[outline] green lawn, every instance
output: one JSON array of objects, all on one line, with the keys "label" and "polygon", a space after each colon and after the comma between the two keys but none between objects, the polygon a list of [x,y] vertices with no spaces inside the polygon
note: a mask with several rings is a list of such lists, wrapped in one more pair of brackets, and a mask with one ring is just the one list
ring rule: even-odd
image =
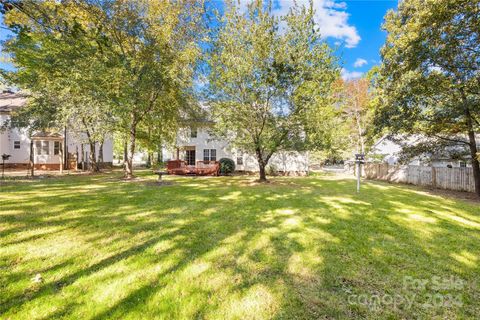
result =
[{"label": "green lawn", "polygon": [[[480,205],[474,203],[434,196],[413,188],[374,182],[365,183],[361,195],[354,194],[355,180],[329,176],[298,178],[273,178],[269,185],[252,184],[254,177],[222,177],[214,178],[166,177],[175,184],[161,187],[143,181],[128,183],[119,180],[116,174],[45,179],[32,182],[9,182],[0,186],[0,319],[150,319],[253,319],[432,318],[480,318]],[[425,287],[413,286],[413,279],[428,281]],[[457,286],[435,287],[438,280]],[[155,177],[143,172],[142,177],[154,181]],[[400,300],[407,298],[413,301],[410,305]],[[39,273],[42,279],[33,280]]]}]

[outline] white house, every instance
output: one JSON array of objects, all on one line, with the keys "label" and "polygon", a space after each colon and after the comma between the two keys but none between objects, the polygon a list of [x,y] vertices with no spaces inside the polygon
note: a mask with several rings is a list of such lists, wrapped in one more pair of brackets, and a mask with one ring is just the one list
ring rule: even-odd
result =
[{"label": "white house", "polygon": [[[207,125],[195,128],[183,128],[178,132],[175,146],[171,152],[171,159],[179,159],[184,160],[190,165],[195,165],[197,161],[217,161],[223,158],[229,158],[235,161],[236,171],[255,172],[259,171],[258,163],[255,156],[250,154],[244,153],[231,147],[227,141],[221,140],[213,136],[210,132],[208,123]],[[300,175],[308,173],[309,165],[309,157],[308,152],[284,151],[279,151],[273,155],[268,164],[272,170],[285,174],[298,174]]]},{"label": "white house", "polygon": [[[471,165],[468,160],[469,156],[464,159],[454,159],[451,154],[458,153],[458,148],[451,147],[445,150],[441,153],[431,154],[424,154],[416,157],[410,160],[409,165],[426,165],[436,167],[470,167]],[[372,158],[380,159],[382,161],[391,165],[399,164],[400,156],[403,150],[402,145],[394,141],[387,136],[383,136],[373,145],[369,155]],[[411,136],[405,138],[405,144],[412,145],[421,141],[421,137]],[[480,135],[477,139],[477,143],[480,143]],[[480,149],[480,144],[478,146]]]},{"label": "white house", "polygon": [[[56,170],[60,169],[60,164],[64,162],[65,168],[72,169],[76,169],[82,166],[88,166],[89,156],[89,145],[78,141],[70,132],[68,127],[62,132],[34,132],[31,136],[26,128],[10,128],[6,125],[13,111],[24,106],[27,100],[26,96],[20,93],[13,93],[9,91],[0,92],[0,129],[0,155],[6,154],[11,157],[5,162],[5,166],[11,168],[25,168],[29,167],[31,142],[33,141],[33,147],[35,168],[47,170]],[[106,139],[103,145],[103,161],[102,165],[111,165],[113,157],[113,143],[111,139]],[[96,144],[96,155],[98,160],[100,146]],[[61,152],[65,149],[66,153]],[[67,148],[63,148],[66,144]]]},{"label": "white house", "polygon": [[[370,152],[370,156],[375,156],[384,162],[390,165],[394,165],[399,164],[400,155],[402,151],[402,146],[398,143],[390,139],[385,135],[374,143]],[[412,159],[410,165],[420,165],[420,159]]]}]

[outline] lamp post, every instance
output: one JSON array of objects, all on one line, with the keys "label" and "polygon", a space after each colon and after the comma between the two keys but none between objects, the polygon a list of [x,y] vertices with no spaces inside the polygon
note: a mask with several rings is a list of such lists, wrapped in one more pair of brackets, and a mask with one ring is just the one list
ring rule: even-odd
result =
[{"label": "lamp post", "polygon": [[5,163],[5,161],[9,159],[11,155],[6,154],[2,154],[2,179],[4,179]]},{"label": "lamp post", "polygon": [[357,193],[361,192],[360,191],[360,186],[361,170],[361,166],[364,162],[365,156],[364,154],[355,154],[355,161],[357,165]]}]

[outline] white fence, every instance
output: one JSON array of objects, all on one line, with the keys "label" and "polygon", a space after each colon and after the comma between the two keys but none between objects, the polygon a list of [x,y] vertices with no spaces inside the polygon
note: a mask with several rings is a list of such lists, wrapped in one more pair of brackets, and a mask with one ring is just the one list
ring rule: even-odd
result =
[{"label": "white fence", "polygon": [[475,188],[472,168],[451,168],[445,167],[407,166],[393,166],[386,164],[381,164],[367,163],[364,167],[364,174],[367,179],[373,179],[417,185],[450,190],[474,192]]}]

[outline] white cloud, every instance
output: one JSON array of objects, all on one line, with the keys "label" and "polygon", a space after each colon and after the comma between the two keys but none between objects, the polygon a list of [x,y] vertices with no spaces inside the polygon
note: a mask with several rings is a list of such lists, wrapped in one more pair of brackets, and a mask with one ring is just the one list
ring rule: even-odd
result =
[{"label": "white cloud", "polygon": [[341,76],[343,80],[348,80],[357,79],[361,77],[362,77],[363,73],[362,72],[354,71],[349,71],[344,68],[342,68],[341,72]]},{"label": "white cloud", "polygon": [[357,68],[361,67],[367,64],[368,64],[367,60],[366,60],[362,58],[357,58],[355,62],[354,63],[354,67]]},{"label": "white cloud", "polygon": [[[361,39],[355,26],[348,24],[349,13],[345,12],[347,6],[345,2],[337,2],[333,0],[314,0],[313,4],[315,11],[316,20],[319,25],[322,36],[326,38],[333,38],[342,40],[347,48],[352,48],[357,46]],[[293,0],[278,0],[278,6],[272,12],[280,16],[287,14],[289,9],[293,4]],[[251,0],[242,0],[240,3],[240,8],[246,11],[246,6]],[[309,0],[295,0],[300,5],[309,6]]]}]

